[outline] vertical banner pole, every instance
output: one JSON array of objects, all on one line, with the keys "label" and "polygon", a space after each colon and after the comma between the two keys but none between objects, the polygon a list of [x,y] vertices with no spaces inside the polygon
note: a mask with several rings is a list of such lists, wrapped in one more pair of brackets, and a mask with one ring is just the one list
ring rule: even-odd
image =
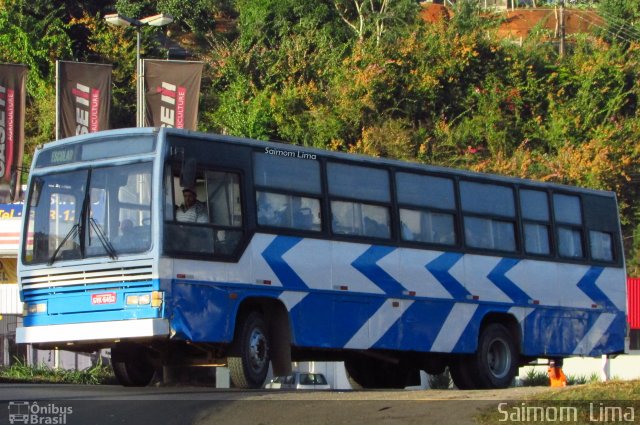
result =
[{"label": "vertical banner pole", "polygon": [[60,139],[61,130],[60,127],[60,61],[56,59],[55,72],[55,121],[55,139],[58,140]]},{"label": "vertical banner pole", "polygon": [[136,30],[136,71],[137,77],[136,81],[137,101],[137,118],[136,127],[142,127],[142,90],[141,85],[142,79],[141,70],[140,47],[141,40],[140,39],[140,27],[137,27]]},{"label": "vertical banner pole", "polygon": [[145,78],[145,60],[141,58],[140,61],[141,69],[141,73],[139,82],[140,86],[140,103],[141,117],[140,126],[145,128],[146,124],[146,101]]}]

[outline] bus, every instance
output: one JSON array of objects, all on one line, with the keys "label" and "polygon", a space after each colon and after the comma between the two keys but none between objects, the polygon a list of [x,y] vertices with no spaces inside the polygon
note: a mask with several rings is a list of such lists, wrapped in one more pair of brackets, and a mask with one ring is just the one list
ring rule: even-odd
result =
[{"label": "bus", "polygon": [[[416,384],[422,370],[433,375],[448,369],[458,389],[504,388],[511,384],[519,367],[541,358],[560,362],[564,357],[612,355],[626,351],[626,293],[623,249],[616,196],[609,192],[255,140],[165,128],[138,128],[99,132],[48,143],[35,152],[29,177],[19,258],[19,283],[26,314],[17,341],[43,348],[89,352],[110,347],[114,374],[124,386],[146,386],[159,368],[183,365],[226,365],[236,388],[257,388],[263,386],[271,364],[274,376],[290,375],[292,361],[343,361],[351,382],[365,388],[400,388]],[[178,220],[187,189],[196,194],[204,219]]]}]

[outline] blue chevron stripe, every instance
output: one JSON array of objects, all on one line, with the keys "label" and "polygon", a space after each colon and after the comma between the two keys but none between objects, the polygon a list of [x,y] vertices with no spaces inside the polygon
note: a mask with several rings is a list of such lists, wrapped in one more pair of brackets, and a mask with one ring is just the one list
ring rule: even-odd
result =
[{"label": "blue chevron stripe", "polygon": [[531,297],[506,276],[507,272],[521,261],[516,259],[503,258],[486,277],[493,283],[517,304],[528,304]]},{"label": "blue chevron stripe", "polygon": [[591,267],[581,279],[576,286],[597,304],[603,306],[608,309],[617,309],[615,305],[596,284],[597,281],[604,269],[603,267]]},{"label": "blue chevron stripe", "polygon": [[[376,312],[386,300],[382,297],[363,298],[359,296],[346,296],[336,299],[334,295],[326,293],[312,291],[290,311],[293,336],[293,342],[299,346],[313,346],[327,348],[343,348],[358,331]],[[327,311],[329,304],[331,312]],[[332,315],[330,319],[328,314]]]},{"label": "blue chevron stripe", "polygon": [[603,354],[619,351],[623,351],[625,348],[626,327],[627,323],[626,314],[618,310],[616,317],[610,325],[598,343],[594,346],[589,354],[591,356],[599,356]]},{"label": "blue chevron stripe", "polygon": [[464,254],[458,253],[445,253],[428,263],[425,267],[451,295],[455,299],[464,300],[472,294],[457,280],[448,271],[462,258]]},{"label": "blue chevron stripe", "polygon": [[[400,319],[374,344],[372,348],[381,349],[395,349],[398,347],[403,347],[403,349],[417,351],[428,351],[437,337],[448,316],[455,304],[451,302],[429,301],[423,302],[415,302],[408,308]],[[430,326],[423,326],[422,323],[428,323]]]},{"label": "blue chevron stripe", "polygon": [[302,240],[303,238],[283,236],[278,236],[268,245],[262,253],[262,256],[286,289],[301,290],[305,290],[309,288],[304,282],[288,264],[283,258],[284,255]]},{"label": "blue chevron stripe", "polygon": [[401,295],[405,289],[402,285],[379,266],[377,262],[395,250],[397,248],[391,247],[373,245],[351,263],[352,266],[384,291],[387,295]]},{"label": "blue chevron stripe", "polygon": [[493,305],[486,305],[480,304],[474,313],[453,349],[452,352],[459,353],[467,353],[474,352],[477,348],[480,331],[483,318],[489,313],[502,313],[507,312],[510,306],[506,305],[501,306]]}]

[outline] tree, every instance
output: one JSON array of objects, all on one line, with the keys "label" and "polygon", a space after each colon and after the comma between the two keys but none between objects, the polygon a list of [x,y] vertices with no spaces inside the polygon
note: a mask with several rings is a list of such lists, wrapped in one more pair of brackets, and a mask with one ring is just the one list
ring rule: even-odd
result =
[{"label": "tree", "polygon": [[341,19],[355,34],[359,42],[363,42],[365,38],[370,36],[374,37],[377,46],[379,46],[383,37],[388,33],[393,37],[394,27],[402,26],[415,22],[418,16],[418,5],[415,1],[403,0],[333,0],[333,4]]},{"label": "tree", "polygon": [[[68,27],[61,18],[61,8],[36,8],[26,7],[22,1],[6,1],[0,11],[0,62],[22,63],[28,66],[29,70],[27,78],[27,119],[25,125],[25,163],[28,165],[35,146],[53,139],[55,128],[55,107],[54,70],[55,60],[70,58],[72,54],[72,41],[67,33]],[[43,11],[43,14],[34,14],[33,11]]]},{"label": "tree", "polygon": [[635,41],[636,42],[640,41],[640,0],[601,0],[598,4],[598,12],[603,19],[605,24],[601,32],[601,36],[609,42],[618,43],[625,45]]},{"label": "tree", "polygon": [[217,17],[226,14],[233,14],[232,0],[194,0],[190,1],[172,0],[160,0],[156,1],[146,0],[142,1],[132,0],[116,0],[116,11],[130,17],[140,18],[159,13],[166,13],[171,15],[175,20],[175,26],[180,27],[184,31],[193,33],[197,36],[201,37],[209,35],[215,31]]}]

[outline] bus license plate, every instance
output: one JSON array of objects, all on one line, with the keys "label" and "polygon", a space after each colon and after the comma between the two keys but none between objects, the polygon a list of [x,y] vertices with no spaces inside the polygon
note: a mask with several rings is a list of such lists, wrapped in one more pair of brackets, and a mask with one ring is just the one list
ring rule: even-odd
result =
[{"label": "bus license plate", "polygon": [[113,292],[110,292],[106,293],[92,294],[91,298],[91,302],[93,305],[114,304],[116,301],[116,293]]}]

